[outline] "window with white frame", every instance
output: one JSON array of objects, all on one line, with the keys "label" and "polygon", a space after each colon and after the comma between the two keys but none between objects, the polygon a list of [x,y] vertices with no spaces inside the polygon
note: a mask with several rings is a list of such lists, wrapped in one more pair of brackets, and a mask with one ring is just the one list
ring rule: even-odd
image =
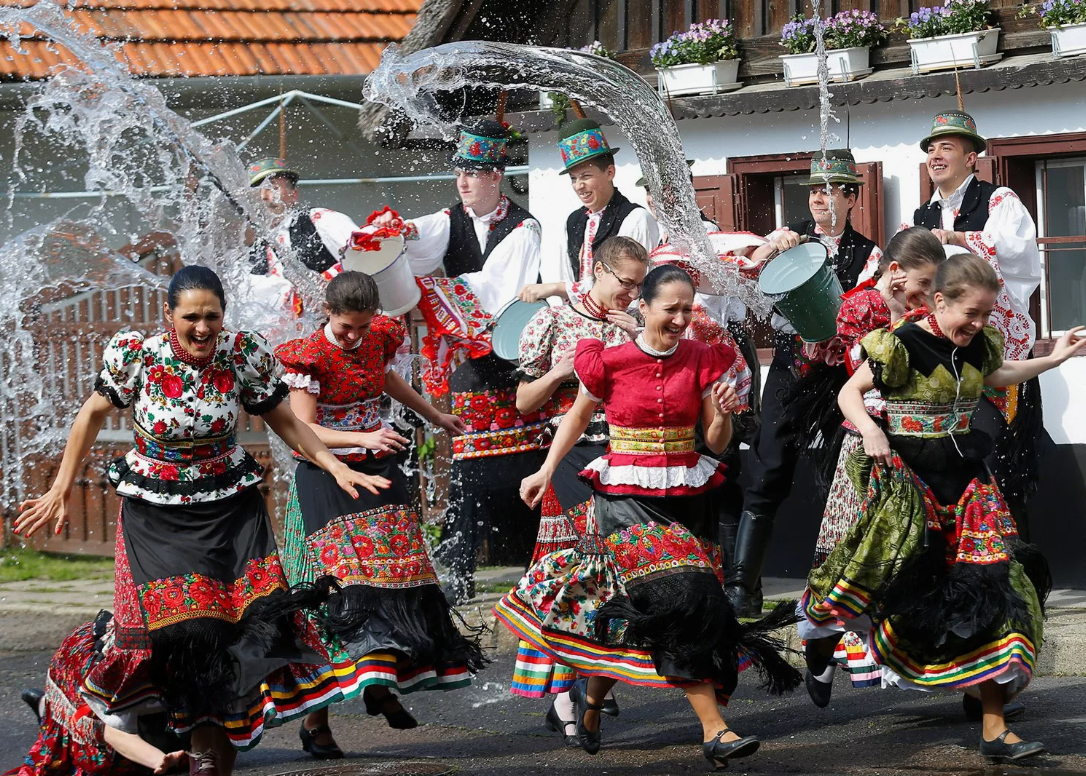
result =
[{"label": "window with white frame", "polygon": [[1041,310],[1040,333],[1042,337],[1054,337],[1075,326],[1086,323],[1086,156],[1072,159],[1042,160],[1036,162],[1037,210],[1038,239],[1044,278],[1041,288]]},{"label": "window with white frame", "polygon": [[778,225],[786,225],[811,218],[809,204],[810,187],[808,185],[809,175],[804,174],[777,176],[774,180],[774,202]]}]

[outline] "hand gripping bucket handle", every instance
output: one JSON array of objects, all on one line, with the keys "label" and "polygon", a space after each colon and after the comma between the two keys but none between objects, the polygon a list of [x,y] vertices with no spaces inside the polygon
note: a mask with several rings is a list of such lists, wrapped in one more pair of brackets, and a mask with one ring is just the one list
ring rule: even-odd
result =
[{"label": "hand gripping bucket handle", "polygon": [[819,241],[803,240],[798,246],[783,252],[771,260],[762,271],[759,278],[759,285],[763,294],[770,298],[804,341],[820,343],[836,335],[836,318],[841,305],[842,286],[828,260],[827,248]]}]

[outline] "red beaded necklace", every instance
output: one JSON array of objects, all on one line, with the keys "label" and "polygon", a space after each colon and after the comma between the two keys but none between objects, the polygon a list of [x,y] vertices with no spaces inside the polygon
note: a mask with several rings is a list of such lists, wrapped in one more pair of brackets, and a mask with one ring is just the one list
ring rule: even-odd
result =
[{"label": "red beaded necklace", "polygon": [[935,314],[932,313],[927,316],[927,321],[934,335],[938,337],[949,339],[941,329],[937,321]]},{"label": "red beaded necklace", "polygon": [[198,367],[204,367],[212,363],[215,355],[214,350],[209,356],[201,358],[189,353],[181,344],[177,335],[176,330],[171,328],[169,331],[169,339],[174,356],[179,360],[187,364]]},{"label": "red beaded necklace", "polygon": [[589,316],[601,320],[605,320],[608,312],[607,308],[593,299],[590,294],[586,294],[583,299],[583,305]]}]

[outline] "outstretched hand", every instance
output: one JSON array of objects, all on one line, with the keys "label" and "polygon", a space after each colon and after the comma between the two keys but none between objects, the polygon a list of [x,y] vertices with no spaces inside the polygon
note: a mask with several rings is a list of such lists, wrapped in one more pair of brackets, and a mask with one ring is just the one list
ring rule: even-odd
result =
[{"label": "outstretched hand", "polygon": [[20,504],[20,514],[15,521],[13,528],[14,533],[27,537],[31,536],[43,526],[51,523],[55,523],[54,534],[59,535],[68,519],[68,502],[70,498],[70,492],[63,494],[54,489],[50,489],[41,497],[27,500]]},{"label": "outstretched hand", "polygon": [[1058,363],[1062,363],[1072,356],[1082,352],[1086,345],[1086,336],[1081,336],[1086,329],[1084,326],[1076,326],[1066,332],[1058,339],[1053,348],[1050,355]]},{"label": "outstretched hand", "polygon": [[379,490],[389,489],[391,482],[387,478],[358,472],[343,464],[338,466],[331,472],[340,488],[356,499],[360,496],[355,486],[363,488],[372,494],[377,495]]},{"label": "outstretched hand", "polygon": [[451,435],[456,436],[462,435],[468,433],[468,428],[458,416],[448,413],[439,413],[433,421],[432,425],[447,432]]}]

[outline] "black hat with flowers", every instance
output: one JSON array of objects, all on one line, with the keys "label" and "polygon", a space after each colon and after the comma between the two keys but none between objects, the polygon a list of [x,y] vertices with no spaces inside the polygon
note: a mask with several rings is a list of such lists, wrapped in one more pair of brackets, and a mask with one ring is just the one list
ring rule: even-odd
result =
[{"label": "black hat with flowers", "polygon": [[565,126],[558,140],[558,145],[564,166],[560,174],[568,174],[571,168],[587,160],[604,156],[613,156],[619,149],[610,147],[599,123],[590,119],[578,119]]},{"label": "black hat with flowers", "polygon": [[509,131],[506,126],[492,119],[482,119],[461,131],[456,149],[450,158],[450,162],[454,169],[475,170],[503,170],[506,166],[506,149],[509,139]]}]

